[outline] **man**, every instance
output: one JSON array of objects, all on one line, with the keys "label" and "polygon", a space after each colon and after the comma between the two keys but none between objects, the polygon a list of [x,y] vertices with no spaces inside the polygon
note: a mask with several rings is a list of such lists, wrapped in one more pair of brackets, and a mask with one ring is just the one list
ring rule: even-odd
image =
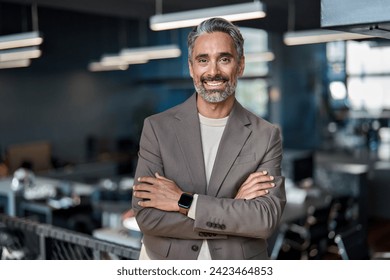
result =
[{"label": "man", "polygon": [[136,214],[136,219],[143,234],[143,244],[141,250],[140,259],[268,259],[266,239],[271,235],[278,225],[285,203],[284,179],[281,175],[282,145],[280,133],[278,128],[244,109],[235,99],[235,91],[237,80],[244,72],[243,38],[238,28],[224,19],[214,18],[202,23],[188,35],[189,69],[194,82],[196,93],[183,103],[162,113],[149,117],[145,121],[140,143],[139,158],[135,176],[137,180],[133,194],[133,208]]}]

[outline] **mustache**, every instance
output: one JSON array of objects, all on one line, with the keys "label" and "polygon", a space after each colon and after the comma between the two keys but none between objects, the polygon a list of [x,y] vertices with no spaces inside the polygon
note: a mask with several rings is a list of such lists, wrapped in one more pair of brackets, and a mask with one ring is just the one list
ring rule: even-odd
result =
[{"label": "mustache", "polygon": [[201,77],[201,82],[212,81],[223,81],[225,82],[229,80],[227,77],[219,74],[218,74],[214,76],[211,76]]}]

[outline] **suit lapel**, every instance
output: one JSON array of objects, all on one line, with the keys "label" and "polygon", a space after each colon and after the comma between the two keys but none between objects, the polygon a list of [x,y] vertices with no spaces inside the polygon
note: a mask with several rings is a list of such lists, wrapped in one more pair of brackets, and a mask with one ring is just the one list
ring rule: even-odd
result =
[{"label": "suit lapel", "polygon": [[185,163],[191,177],[194,188],[194,192],[205,194],[207,186],[202,145],[201,140],[199,119],[196,104],[196,92],[192,97],[187,100],[175,116],[177,120],[175,129],[178,142],[185,159]]},{"label": "suit lapel", "polygon": [[252,131],[247,126],[250,122],[246,115],[245,111],[239,103],[236,101],[234,107],[231,113],[220,143],[211,176],[207,193],[212,196],[216,196],[221,186],[229,171]]}]

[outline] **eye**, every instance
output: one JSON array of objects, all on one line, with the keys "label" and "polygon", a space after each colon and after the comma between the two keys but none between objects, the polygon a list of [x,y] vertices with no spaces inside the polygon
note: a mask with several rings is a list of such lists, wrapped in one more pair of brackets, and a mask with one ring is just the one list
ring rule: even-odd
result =
[{"label": "eye", "polygon": [[205,58],[200,58],[196,61],[200,64],[204,64],[207,63],[207,59]]},{"label": "eye", "polygon": [[226,64],[230,62],[232,60],[228,57],[223,57],[219,60],[223,63]]}]

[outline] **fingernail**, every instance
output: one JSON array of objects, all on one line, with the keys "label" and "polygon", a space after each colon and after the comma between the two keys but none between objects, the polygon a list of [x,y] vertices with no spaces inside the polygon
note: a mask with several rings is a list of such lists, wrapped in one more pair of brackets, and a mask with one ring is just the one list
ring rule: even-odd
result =
[{"label": "fingernail", "polygon": [[267,174],[267,171],[264,170],[263,173],[264,175]]},{"label": "fingernail", "polygon": [[275,183],[271,183],[271,186],[274,187],[275,185]]},{"label": "fingernail", "polygon": [[140,181],[141,179],[142,178],[138,177],[137,181]]},{"label": "fingernail", "polygon": [[140,206],[141,206],[141,202],[140,200],[137,204]]},{"label": "fingernail", "polygon": [[269,191],[269,190],[265,190],[265,191],[268,195]]},{"label": "fingernail", "polygon": [[273,180],[275,178],[272,176],[270,176],[270,180]]}]

